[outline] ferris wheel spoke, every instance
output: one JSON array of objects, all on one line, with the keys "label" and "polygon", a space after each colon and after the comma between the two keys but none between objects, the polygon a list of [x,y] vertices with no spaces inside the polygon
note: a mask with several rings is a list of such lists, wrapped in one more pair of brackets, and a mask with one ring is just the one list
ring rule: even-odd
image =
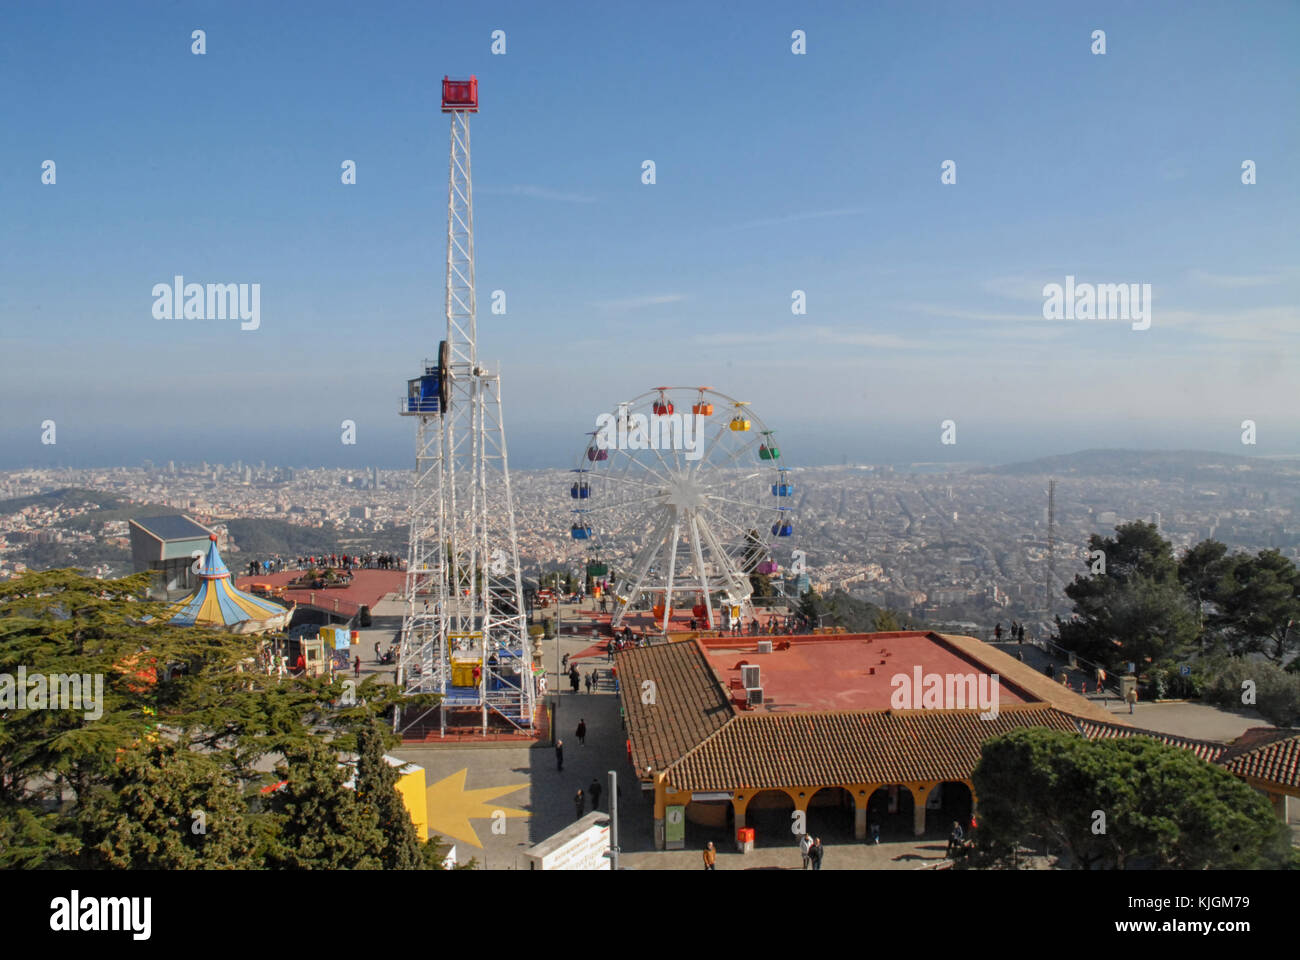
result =
[{"label": "ferris wheel spoke", "polygon": [[728,503],[754,510],[760,513],[769,510],[774,510],[777,508],[771,507],[765,507],[751,501],[747,501],[739,500],[717,494],[704,494],[704,498],[709,501]]},{"label": "ferris wheel spoke", "polygon": [[661,489],[661,485],[657,484],[652,484],[645,481],[620,475],[609,474],[600,476],[600,480],[614,482],[632,486],[636,486],[651,490],[657,490]]},{"label": "ferris wheel spoke", "polygon": [[726,467],[736,462],[744,454],[753,448],[757,436],[752,436],[743,444],[734,450],[726,460],[714,466],[719,470]]},{"label": "ferris wheel spoke", "polygon": [[706,504],[702,504],[700,509],[710,514],[719,521],[736,529],[743,536],[747,536],[750,531],[743,525],[730,518],[725,516]]},{"label": "ferris wheel spoke", "polygon": [[632,456],[630,452],[614,447],[613,450],[624,457],[629,463],[628,470],[631,464],[635,464],[665,483],[669,482],[668,476],[657,471],[647,462]]},{"label": "ferris wheel spoke", "polygon": [[729,423],[719,420],[717,424],[718,429],[705,452],[696,463],[697,472],[703,464],[709,461],[714,449],[722,439],[725,436],[730,432]]},{"label": "ferris wheel spoke", "polygon": [[657,526],[638,553],[633,563],[633,575],[621,581],[620,585],[627,588],[618,592],[626,598],[618,607],[611,625],[619,624],[627,610],[637,599],[659,545],[668,531],[672,517],[667,511],[660,518]]},{"label": "ferris wheel spoke", "polygon": [[652,450],[661,465],[667,473],[667,476],[672,476],[675,471],[674,467],[668,464],[664,458],[661,451],[658,447],[651,447]]},{"label": "ferris wheel spoke", "polygon": [[663,497],[650,497],[640,500],[614,503],[588,508],[584,508],[581,512],[583,516],[609,513],[614,511],[623,510],[633,507],[639,504],[652,504],[658,501],[662,501]]},{"label": "ferris wheel spoke", "polygon": [[746,600],[748,596],[748,582],[733,559],[719,541],[712,528],[702,516],[698,521],[698,525],[705,542],[709,544],[711,554],[718,568],[721,579],[725,580],[728,593],[744,593]]}]

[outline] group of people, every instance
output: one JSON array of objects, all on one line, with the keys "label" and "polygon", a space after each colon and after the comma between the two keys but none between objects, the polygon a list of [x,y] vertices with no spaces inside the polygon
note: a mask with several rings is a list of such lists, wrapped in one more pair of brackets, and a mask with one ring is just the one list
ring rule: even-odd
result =
[{"label": "group of people", "polygon": [[[1009,639],[1023,644],[1026,638],[1024,625],[1013,620],[1010,626],[1009,633]],[[1001,641],[1003,634],[1003,628],[1000,622],[995,625],[994,632],[994,637],[995,641]]]},{"label": "group of people", "polygon": [[397,554],[373,551],[367,555],[353,555],[334,553],[310,556],[299,556],[291,562],[278,555],[264,560],[250,560],[247,566],[248,574],[254,576],[278,573],[291,568],[300,569],[326,568],[347,570],[360,569],[400,569],[401,561]]},{"label": "group of people", "polygon": [[400,558],[395,553],[371,551],[368,555],[352,555],[336,553],[324,554],[317,556],[297,557],[299,568],[311,568],[316,567],[339,568],[346,570],[359,569],[399,569],[401,564]]},{"label": "group of people", "polygon": [[800,849],[804,870],[809,869],[810,865],[812,870],[820,870],[823,861],[824,851],[821,838],[804,833],[800,840]]},{"label": "group of people", "polygon": [[[806,631],[807,627],[804,618],[793,615],[779,616],[772,615],[764,622],[760,622],[758,618],[752,618],[747,625],[740,617],[731,619],[729,625],[722,628],[723,632],[728,632],[734,636],[787,636]],[[708,622],[706,618],[693,617],[689,620],[689,629],[694,630],[702,630],[707,628]]]},{"label": "group of people", "polygon": [[607,660],[612,661],[615,653],[635,647],[642,647],[648,645],[649,639],[647,635],[643,634],[635,638],[630,628],[625,628],[622,632],[615,631],[614,636],[606,643]]},{"label": "group of people", "polygon": [[603,788],[598,778],[593,778],[585,793],[581,788],[575,794],[575,819],[580,819],[586,811],[584,802],[589,798],[592,812],[598,811]]}]

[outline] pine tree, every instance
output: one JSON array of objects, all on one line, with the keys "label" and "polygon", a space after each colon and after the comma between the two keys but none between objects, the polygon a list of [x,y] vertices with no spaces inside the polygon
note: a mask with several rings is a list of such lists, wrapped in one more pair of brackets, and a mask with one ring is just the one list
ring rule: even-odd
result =
[{"label": "pine tree", "polygon": [[384,869],[395,870],[422,869],[424,865],[421,841],[396,785],[398,780],[398,770],[388,763],[384,754],[386,734],[376,723],[358,732],[358,752],[356,786],[358,796],[363,805],[374,811],[386,842],[380,855]]},{"label": "pine tree", "polygon": [[1006,863],[1019,845],[1045,839],[1077,868],[1124,868],[1211,869],[1276,868],[1286,863],[1289,844],[1288,830],[1274,815],[1267,800],[1243,781],[1187,751],[1144,737],[1090,741],[1073,733],[1026,727],[986,742],[972,780],[981,805],[976,841],[984,862]]},{"label": "pine tree", "polygon": [[1198,636],[1197,613],[1180,580],[1171,545],[1159,535],[1156,525],[1139,521],[1117,526],[1115,538],[1090,537],[1090,551],[1103,553],[1105,572],[1091,573],[1093,560],[1084,561],[1091,575],[1077,577],[1064,591],[1074,601],[1075,619],[1057,624],[1063,646],[1110,669],[1124,662],[1156,661],[1181,654]]},{"label": "pine tree", "polygon": [[254,858],[255,841],[246,803],[237,784],[212,757],[164,741],[124,753],[106,784],[89,795],[77,818],[83,847],[82,866],[127,869],[248,869],[262,866]]},{"label": "pine tree", "polygon": [[345,786],[349,773],[338,761],[335,748],[312,738],[290,747],[286,752],[286,762],[280,773],[286,783],[272,794],[267,808],[279,828],[266,853],[267,867],[280,869],[379,869],[383,865],[381,855],[385,842],[376,810],[360,801],[355,790]]}]

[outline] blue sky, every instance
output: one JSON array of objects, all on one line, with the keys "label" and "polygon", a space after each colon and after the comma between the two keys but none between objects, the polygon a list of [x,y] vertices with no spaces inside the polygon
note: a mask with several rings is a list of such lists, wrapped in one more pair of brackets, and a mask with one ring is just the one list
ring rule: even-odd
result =
[{"label": "blue sky", "polygon": [[[794,460],[1000,460],[1100,446],[1193,447],[1266,454],[1300,452],[1296,367],[1300,363],[1299,8],[1295,3],[921,4],[630,4],[210,3],[32,4],[0,12],[0,373],[0,466],[200,459],[409,466],[413,426],[395,414],[405,380],[442,337],[448,121],[438,110],[441,76],[478,75],[482,111],[472,122],[481,357],[500,370],[515,466],[569,466],[596,414],[658,383],[705,384],[752,401]],[[179,273],[191,282],[261,283],[261,329],[241,332],[237,321],[154,320],[151,287]],[[1153,325],[1042,319],[1042,287],[1071,274],[1083,282],[1152,284]],[[957,420],[958,445],[939,445],[939,422]],[[1258,447],[1239,444],[1241,420],[1258,422]],[[357,421],[357,446],[340,445],[340,420]],[[485,309],[493,289],[507,291],[506,316]],[[40,422],[58,423],[58,444],[40,445]],[[808,315],[791,315],[792,290],[807,291]],[[807,31],[807,55],[791,54],[792,30]],[[357,162],[357,185],[340,184],[342,161]],[[1106,30],[1106,55],[1090,53],[1092,30]],[[191,30],[206,31],[206,55],[191,54]],[[506,31],[507,54],[491,55],[491,32]],[[940,184],[942,161],[956,161],[957,184]],[[57,184],[41,184],[42,161],[57,162]],[[1240,183],[1244,159],[1257,163],[1257,184]],[[657,183],[641,184],[643,160],[655,160]]]}]

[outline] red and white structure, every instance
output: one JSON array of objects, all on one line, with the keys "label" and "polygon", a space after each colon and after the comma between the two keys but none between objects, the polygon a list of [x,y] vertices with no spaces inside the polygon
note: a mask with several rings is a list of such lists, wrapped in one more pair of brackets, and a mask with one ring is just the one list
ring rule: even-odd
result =
[{"label": "red and white structure", "polygon": [[[465,80],[443,79],[442,111],[450,117],[450,168],[448,189],[445,333],[435,360],[425,360],[422,375],[409,381],[399,413],[417,419],[416,468],[411,500],[409,553],[397,682],[410,694],[440,693],[439,728],[445,734],[449,711],[469,713],[485,735],[494,714],[522,733],[531,731],[535,722],[536,693],[519,564],[501,404],[500,377],[482,366],[477,353],[474,230],[469,116],[478,112],[478,79]],[[430,710],[408,710],[397,721],[398,731],[430,726]]]}]

